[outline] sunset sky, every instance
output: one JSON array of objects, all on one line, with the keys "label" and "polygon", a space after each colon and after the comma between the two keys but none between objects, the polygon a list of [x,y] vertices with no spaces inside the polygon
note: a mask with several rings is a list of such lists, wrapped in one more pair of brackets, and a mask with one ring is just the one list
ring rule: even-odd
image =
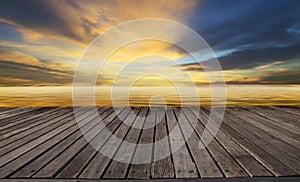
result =
[{"label": "sunset sky", "polygon": [[[87,45],[97,36],[115,25],[131,20],[142,18],[162,18],[177,21],[193,29],[201,35],[213,49],[222,67],[224,76],[227,83],[262,83],[285,84],[300,84],[300,1],[292,0],[253,0],[249,1],[219,0],[178,1],[174,0],[144,1],[123,1],[111,0],[107,1],[57,0],[27,0],[1,0],[0,5],[0,86],[10,86],[71,85],[76,64]],[[159,69],[163,72],[173,74],[173,78],[185,82],[181,77],[179,72],[186,72],[190,74],[196,84],[206,83],[202,68],[186,53],[178,48],[163,42],[152,41],[136,42],[123,48],[114,55],[110,59],[99,75],[97,83],[101,85],[110,85],[119,70],[123,65],[144,54],[157,54],[170,58],[173,62],[164,61],[158,58],[144,58],[132,64],[119,79],[117,84],[125,84],[135,76],[153,69]],[[149,76],[138,83],[145,86],[152,83],[157,85],[166,84],[165,80]],[[178,39],[184,39],[185,35],[178,33]],[[112,46],[108,41],[106,46]],[[210,61],[208,58],[200,61]]]}]

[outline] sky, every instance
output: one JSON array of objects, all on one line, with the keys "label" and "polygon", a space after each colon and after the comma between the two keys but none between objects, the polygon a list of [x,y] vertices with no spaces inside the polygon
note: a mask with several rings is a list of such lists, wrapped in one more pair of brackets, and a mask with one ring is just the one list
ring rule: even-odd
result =
[{"label": "sky", "polygon": [[[159,18],[176,21],[191,28],[204,38],[212,49],[219,60],[226,83],[231,84],[300,84],[300,1],[294,0],[254,0],[250,1],[238,0],[180,0],[159,0],[154,2],[150,0],[141,1],[135,0],[120,1],[116,0],[105,1],[91,0],[86,1],[80,0],[1,0],[0,5],[0,86],[40,86],[71,85],[75,68],[86,47],[100,34],[121,23],[142,18]],[[100,71],[97,81],[97,85],[127,85],[134,79],[153,70],[159,73],[165,74],[183,85],[187,82],[182,75],[187,74],[191,77],[194,83],[199,85],[208,83],[202,68],[190,55],[180,48],[163,41],[148,40],[133,43],[121,48],[112,55]],[[139,80],[136,85],[168,85],[169,81],[158,76],[149,74]],[[187,36],[173,29],[172,33],[181,40]],[[102,46],[107,47],[114,46],[113,42],[106,41]],[[210,57],[203,57],[202,63],[211,61]],[[127,33],[122,32],[114,38],[120,38]],[[196,46],[194,52],[200,51]],[[161,31],[159,28],[152,31]]]}]

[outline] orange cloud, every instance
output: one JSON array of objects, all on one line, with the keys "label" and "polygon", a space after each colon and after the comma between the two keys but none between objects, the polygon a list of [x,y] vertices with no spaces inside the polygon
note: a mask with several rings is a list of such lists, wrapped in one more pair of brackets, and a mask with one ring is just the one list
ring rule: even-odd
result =
[{"label": "orange cloud", "polygon": [[270,67],[284,63],[283,61],[278,61],[268,64],[259,66],[254,68],[255,69],[263,69],[270,68]]},{"label": "orange cloud", "polygon": [[22,84],[27,83],[31,83],[32,81],[33,80],[19,78],[11,77],[1,77],[0,80],[1,83],[17,83],[21,84],[20,83]]}]

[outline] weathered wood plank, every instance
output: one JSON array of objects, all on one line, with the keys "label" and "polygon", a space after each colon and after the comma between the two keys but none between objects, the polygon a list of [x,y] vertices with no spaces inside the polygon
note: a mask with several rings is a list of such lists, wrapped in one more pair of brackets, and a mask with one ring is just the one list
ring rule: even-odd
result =
[{"label": "weathered wood plank", "polygon": [[11,120],[6,121],[4,120],[2,125],[0,126],[0,130],[2,130],[6,128],[8,128],[17,124],[27,121],[31,119],[36,119],[43,116],[44,114],[42,113],[46,113],[55,112],[57,110],[59,110],[59,108],[48,109],[46,108],[41,108],[40,110],[36,111],[35,115],[28,117],[23,118],[21,119],[10,121]]},{"label": "weathered wood plank", "polygon": [[[197,167],[199,173],[201,178],[213,177],[217,178],[219,177],[223,177],[222,173],[219,169],[211,155],[206,148],[201,149],[199,144],[203,145],[202,141],[200,139],[195,130],[195,128],[192,128],[192,132],[193,132],[187,142],[188,146],[189,147],[193,158]],[[186,108],[182,108],[185,119],[187,119],[188,123],[189,121],[190,127],[195,127],[199,124],[200,124],[193,114]],[[185,136],[185,140],[187,140],[187,136]],[[190,133],[185,133],[185,135],[189,134]],[[179,117],[178,115],[177,118]],[[180,126],[183,127],[185,126]]]},{"label": "weathered wood plank", "polygon": [[7,111],[17,108],[15,107],[0,107],[0,115],[3,113],[7,112]]},{"label": "weathered wood plank", "polygon": [[247,109],[239,107],[235,107],[230,110],[234,110],[238,112],[243,112],[241,111],[245,110],[247,111],[243,113],[247,113],[246,117],[250,119],[255,118],[255,121],[259,122],[264,125],[269,127],[270,128],[274,129],[282,133],[282,135],[288,136],[292,138],[300,139],[300,135],[299,131],[297,131],[291,127],[284,126],[284,124],[282,123],[275,122],[269,119],[256,114],[251,111],[248,110],[250,109]]},{"label": "weathered wood plank", "polygon": [[[272,173],[271,173],[260,163],[251,155],[245,150],[229,136],[225,134],[222,130],[219,130],[215,137],[216,139],[223,147],[239,164],[247,173],[248,175],[253,176],[272,176]],[[204,126],[207,124],[208,120],[208,116],[200,112],[199,108],[193,108],[192,107],[191,112],[193,112],[188,115],[194,115],[199,117],[200,121],[203,125]],[[217,127],[217,125],[214,126]]]},{"label": "weathered wood plank", "polygon": [[[69,133],[62,141],[52,146],[49,146],[49,149],[47,149],[36,158],[16,172],[16,173],[11,176],[12,178],[17,177],[17,178],[22,177],[31,177],[43,167],[50,162],[55,158],[62,153],[68,148],[82,137],[84,133],[81,132],[78,127],[75,126],[71,129],[67,130]],[[94,126],[98,123],[93,120],[91,122],[85,123],[87,124],[81,127],[85,128],[89,128]],[[103,108],[99,110],[99,114],[104,115],[109,114],[110,109],[106,108]],[[75,128],[74,132],[71,130]],[[81,112],[82,115],[85,112]]]},{"label": "weathered wood plank", "polygon": [[[103,177],[104,178],[125,178],[127,175],[129,168],[131,160],[132,161],[136,148],[132,147],[128,147],[125,143],[122,143],[115,156],[116,158],[120,159],[120,162],[115,160],[112,161],[109,166]],[[137,144],[140,138],[140,136],[141,130],[136,128],[131,127],[129,131],[124,140],[130,143],[132,143]],[[133,118],[131,119],[133,120],[132,125],[136,124],[137,125],[141,125],[141,127],[144,125],[145,117],[148,111],[148,108],[142,107],[140,112],[138,114],[139,117]]]},{"label": "weathered wood plank", "polygon": [[[105,142],[103,147],[98,150],[101,151],[97,153],[85,168],[81,174],[80,173],[79,178],[92,179],[97,179],[104,175],[104,173],[111,160],[110,158],[114,156],[118,149],[120,144],[116,141],[114,141],[110,140],[112,136],[105,136],[106,141]],[[123,121],[127,123],[127,122],[132,120],[133,118],[129,117],[130,108],[125,108],[123,112],[119,114],[117,118],[114,121],[112,121],[122,125],[113,133],[118,138],[123,140],[126,135],[129,128],[128,126],[122,123]],[[107,154],[109,151],[111,155],[108,157],[102,154],[103,153]],[[110,147],[110,148],[104,146],[113,146],[115,147]],[[137,108],[135,108],[135,110],[140,110]]]},{"label": "weathered wood plank", "polygon": [[[230,154],[224,147],[217,138],[213,138],[207,147],[214,159],[215,160],[222,171],[223,174],[227,177],[244,177],[249,175]],[[202,137],[205,128],[209,128],[206,126],[208,121],[207,118],[205,118],[203,114],[199,114],[199,109],[194,109],[193,107],[192,112],[197,116],[198,116],[202,124],[198,125],[196,125],[196,132],[198,132],[198,135]],[[208,131],[207,135],[211,135],[210,131],[209,133]],[[205,135],[204,140],[206,137],[210,137]],[[210,123],[212,127],[213,127],[212,123]],[[202,142],[205,143],[207,142]]]},{"label": "weathered wood plank", "polygon": [[[190,146],[191,152],[195,161],[197,167],[201,177],[203,178],[212,177],[223,177],[222,173],[219,169],[217,165],[209,152],[206,147],[202,149],[201,150],[199,145],[204,145],[200,138],[199,134],[194,130],[197,128],[194,128],[193,133],[190,137],[188,141],[188,145]],[[184,111],[185,116],[189,121],[190,123],[195,121],[197,122],[195,126],[195,127],[199,128],[196,126],[202,123],[196,121],[198,121],[198,120],[190,110],[186,108],[183,108],[183,113]]]},{"label": "weathered wood plank", "polygon": [[[284,177],[258,177],[230,178],[202,178],[194,179],[196,178],[190,179],[187,178],[183,179],[150,179],[146,181],[149,182],[299,182],[300,178],[299,176],[286,176]],[[75,179],[25,179],[21,179],[15,178],[17,179],[0,179],[0,182],[109,182],[121,182],[119,181],[126,182],[141,182],[141,180],[131,179],[114,180],[114,179],[109,180],[103,179],[79,179],[81,180]]]},{"label": "weathered wood plank", "polygon": [[[88,144],[85,138],[83,136],[69,147],[62,153],[36,173],[33,177],[43,178],[55,177],[72,159]],[[89,111],[89,110],[84,113],[86,116],[82,121],[83,123],[79,124],[86,126],[86,124],[92,122],[98,123],[101,122],[97,120],[98,112],[93,112],[93,110]],[[90,127],[86,134],[89,137],[93,138],[101,132],[100,128],[99,127],[97,127],[101,125],[98,125],[95,127],[90,126]],[[77,124],[75,126],[78,128]]]},{"label": "weathered wood plank", "polygon": [[300,107],[281,107],[283,106],[279,107],[269,106],[272,108],[276,110],[280,110],[294,115],[300,116]]},{"label": "weathered wood plank", "polygon": [[28,143],[29,142],[33,141],[33,140],[43,136],[44,135],[51,131],[56,129],[56,128],[69,122],[72,119],[65,119],[67,118],[71,115],[65,113],[67,113],[66,111],[64,114],[60,116],[53,119],[53,121],[54,123],[46,128],[43,129],[38,131],[31,135],[25,136],[27,137],[22,138],[22,140],[18,140],[5,146],[1,148],[0,152],[0,156],[1,156],[11,151]]},{"label": "weathered wood plank", "polygon": [[243,123],[243,126],[246,126],[246,128],[254,132],[255,132],[256,136],[259,137],[275,146],[297,159],[299,159],[300,157],[300,149],[296,147],[295,148],[296,143],[292,142],[294,143],[289,144],[289,142],[284,142],[286,141],[282,139],[281,135],[275,135],[270,132],[264,130],[263,131],[264,127],[259,127],[262,125],[259,125],[255,122],[252,120],[250,120],[241,114],[240,113],[239,117],[244,119],[239,123]]},{"label": "weathered wood plank", "polygon": [[300,121],[300,116],[295,115],[281,111],[275,110],[270,107],[243,107],[243,109],[245,109],[249,111],[276,123],[282,127],[283,127],[293,132],[300,133],[300,124],[299,119]]},{"label": "weathered wood plank", "polygon": [[[166,117],[165,108],[161,108],[157,110],[155,137],[154,154],[154,161],[155,161],[151,168],[152,168],[151,173],[151,177],[154,178],[175,178],[175,172],[174,165],[171,158],[171,149],[170,140],[168,136],[167,124]],[[168,140],[162,140],[164,137]],[[159,143],[157,143],[161,140],[163,141]],[[168,156],[164,158],[163,159],[164,156]],[[164,149],[165,150],[160,150],[160,149]]]},{"label": "weathered wood plank", "polygon": [[[27,108],[23,107],[5,108],[0,108],[0,115],[4,114],[0,118],[0,178],[13,178],[46,178],[92,180],[102,178],[111,179],[146,179],[157,178],[169,180],[165,178],[196,178],[245,177],[250,176],[255,178],[236,178],[240,179],[256,179],[256,176],[268,176],[273,175],[277,176],[300,175],[300,157],[299,108],[281,107],[229,107],[219,131],[208,146],[202,150],[198,147],[205,145],[201,138],[208,121],[209,109],[205,108],[199,112],[199,107],[189,108],[169,108],[166,113],[164,108],[157,108],[151,113],[145,108],[138,107],[134,108],[134,112],[143,117],[129,116],[130,107],[126,107],[118,115],[109,107],[99,109],[99,113],[103,117],[106,128],[114,135],[100,131],[100,122],[96,118],[98,112],[91,113],[89,107],[82,107],[79,116],[80,123],[76,123],[73,112],[72,107],[64,108]],[[130,148],[119,141],[111,140],[113,135],[126,142],[138,144],[151,143],[166,137],[165,143],[149,145],[143,158],[151,162],[144,164],[129,164],[141,160],[139,155],[144,149],[139,146]],[[170,151],[175,149],[179,141],[187,142],[172,156]],[[92,138],[93,147],[86,141],[81,129]],[[145,126],[149,123],[156,126],[148,129],[137,129],[131,126]],[[161,153],[161,148],[165,148],[168,157],[161,160],[155,160],[166,154]],[[192,124],[196,124],[195,132],[190,136],[188,132]],[[168,135],[178,126],[178,133],[170,139]],[[128,163],[117,162],[111,159],[117,156]],[[208,134],[212,136],[213,131],[208,127]],[[104,152],[110,156],[105,156],[100,152]],[[216,126],[215,120],[210,125]],[[114,147],[107,147],[106,143]],[[217,117],[221,114],[217,112]],[[183,115],[179,114],[183,111]]]},{"label": "weathered wood plank", "polygon": [[185,143],[186,142],[181,132],[180,126],[178,123],[183,121],[182,125],[189,124],[183,122],[185,121],[181,120],[177,121],[177,119],[174,113],[173,109],[168,109],[166,114],[167,118],[167,124],[170,134],[174,129],[174,135],[169,134],[170,138],[171,148],[173,155],[172,153],[173,163],[174,161],[175,174],[176,178],[197,178],[198,176],[197,170],[195,165],[187,148],[185,145],[182,147],[179,146],[181,142]]},{"label": "weathered wood plank", "polygon": [[[154,130],[156,122],[157,108],[150,108],[150,110],[146,118],[145,124],[145,128],[148,128],[142,130],[141,137],[139,143],[140,144],[150,144],[148,148],[144,148],[146,147],[144,146],[139,145],[136,150],[135,154],[143,154],[143,159],[141,159],[135,155],[133,159],[134,163],[135,161],[148,160],[149,162],[150,163],[136,164],[132,164],[130,167],[129,173],[127,178],[142,179],[149,179],[151,176],[151,163],[153,160],[153,150]],[[154,127],[149,127],[152,126]]]},{"label": "weathered wood plank", "polygon": [[10,122],[16,120],[21,119],[25,117],[29,117],[33,115],[34,115],[35,110],[36,111],[43,110],[43,108],[34,107],[30,107],[26,108],[21,108],[15,112],[11,113],[3,114],[0,116],[0,124],[3,125],[6,123],[4,122]]},{"label": "weathered wood plank", "polygon": [[[281,140],[298,149],[300,149],[299,147],[300,145],[300,141],[284,134],[279,130],[274,128],[272,128],[265,124],[261,124],[265,121],[260,121],[266,119],[262,118],[256,116],[249,112],[248,112],[246,117],[242,115],[239,117],[243,117],[243,120],[246,120],[247,123],[253,125],[258,128],[262,130],[267,133],[268,133],[274,137],[277,138],[279,137],[280,139]],[[247,112],[247,111],[242,110],[242,112]],[[259,121],[261,122],[258,122]]]},{"label": "weathered wood plank", "polygon": [[[247,135],[248,132],[239,125],[236,124],[242,120],[240,119],[239,119],[235,116],[231,115],[227,114],[225,114],[221,128],[222,130],[234,139],[258,160],[267,167],[271,172],[277,176],[288,175],[294,175],[298,174],[275,157],[265,150],[265,148],[261,145],[250,139]],[[208,114],[206,110],[204,108],[203,113]]]},{"label": "weathered wood plank", "polygon": [[[256,134],[256,131],[252,131],[248,129],[245,125],[239,125],[242,126],[238,129],[244,134],[245,137],[249,138],[249,140],[253,141],[258,144],[265,147],[263,148],[269,153],[275,157],[287,166],[294,170],[296,173],[300,174],[300,170],[299,165],[300,167],[300,162],[295,158],[289,155],[286,155],[289,153],[283,152],[285,151],[273,145],[269,140],[266,140],[262,137],[264,137],[264,135],[260,136]],[[240,113],[238,117],[242,117],[242,113],[241,115]],[[233,113],[237,114],[237,113],[233,111]],[[245,118],[243,119],[247,119],[249,118]],[[230,125],[233,126],[233,124]],[[232,111],[231,109],[230,112]]]},{"label": "weathered wood plank", "polygon": [[[41,114],[42,117],[31,118],[31,117],[20,120],[6,124],[5,126],[1,126],[0,129],[1,136],[1,140],[6,137],[8,137],[15,133],[21,132],[20,131],[20,130],[24,131],[25,130],[29,127],[30,124],[38,123],[42,123],[44,119],[48,119],[49,120],[55,117],[59,116],[60,113],[65,111],[65,109],[58,109],[53,112],[54,111],[51,111],[51,115],[47,115]],[[47,111],[46,114],[48,113]],[[17,130],[19,131],[16,131]]]},{"label": "weathered wood plank", "polygon": [[25,144],[18,148],[17,149],[5,154],[0,157],[0,164],[4,165],[5,164],[10,161],[27,152],[44,142],[58,134],[68,128],[72,126],[75,123],[69,122],[72,120],[66,120],[68,121],[57,129],[51,131],[41,137],[37,138],[37,139]]},{"label": "weathered wood plank", "polygon": [[16,113],[20,112],[26,109],[26,107],[13,107],[15,108],[11,108],[1,113],[0,118],[4,118],[8,116],[13,115]]},{"label": "weathered wood plank", "polygon": [[48,108],[33,107],[31,108],[26,108],[17,112],[12,114],[8,114],[8,116],[0,119],[0,123],[2,126],[15,121],[18,120],[25,118],[34,116],[34,115],[39,113]]},{"label": "weathered wood plank", "polygon": [[[73,159],[71,161],[56,177],[57,178],[77,178],[81,172],[89,162],[94,157],[97,152],[98,148],[95,149],[96,146],[92,146],[91,144],[87,144],[81,152]],[[119,127],[120,123],[116,122],[116,114],[113,112],[111,112],[110,116],[106,118],[103,119],[103,123],[105,124],[107,128],[113,131],[115,130]],[[90,142],[96,142],[101,140],[105,140],[105,138],[102,134],[104,133],[101,130],[98,135]],[[101,148],[104,142],[101,142],[99,148]]]},{"label": "weathered wood plank", "polygon": [[[15,142],[19,140],[23,140],[21,139],[30,135],[36,135],[35,131],[36,132],[47,127],[48,126],[56,122],[56,120],[51,118],[53,117],[51,116],[57,117],[55,113],[53,114],[50,109],[49,111],[44,112],[40,117],[35,119],[36,122],[33,122],[29,124],[24,127],[15,129],[10,132],[3,134],[0,138],[4,137],[2,138],[4,139],[0,140],[0,148],[9,144]],[[52,109],[56,111],[58,110]]]},{"label": "weathered wood plank", "polygon": [[[76,129],[77,125],[76,127],[75,122],[71,127],[67,127],[65,130],[61,128],[57,129],[56,133],[52,132],[49,133],[54,135],[50,136],[49,137],[49,138],[42,142],[38,141],[37,143],[32,143],[36,145],[32,148],[28,148],[28,150],[26,151],[17,158],[16,159],[11,161],[5,165],[6,166],[0,168],[0,177],[6,177],[13,173],[17,170],[24,166],[38,157],[50,148],[60,142],[66,137],[67,137],[72,134],[73,129]],[[86,110],[85,108],[83,111]],[[31,146],[28,147],[32,147],[32,144]]]}]

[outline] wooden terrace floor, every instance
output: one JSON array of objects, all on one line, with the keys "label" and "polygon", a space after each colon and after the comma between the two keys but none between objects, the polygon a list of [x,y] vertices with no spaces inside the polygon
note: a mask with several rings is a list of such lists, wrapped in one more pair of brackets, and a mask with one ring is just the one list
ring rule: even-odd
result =
[{"label": "wooden terrace floor", "polygon": [[[199,149],[200,138],[206,126],[209,108],[203,107],[181,108],[184,115],[183,119],[190,123],[196,120],[197,124],[194,132],[188,140],[183,132],[178,136],[180,140],[185,140],[186,144],[173,154],[159,161],[153,161],[155,156],[159,155],[157,146],[153,145],[148,157],[152,162],[145,164],[131,164],[118,162],[106,157],[89,145],[83,136],[74,118],[73,108],[58,108],[44,107],[20,108],[22,107],[10,108],[1,107],[0,112],[0,179],[4,180],[9,179],[73,179],[162,179],[175,178],[186,179],[190,178],[235,179],[259,179],[263,177],[267,179],[286,179],[281,177],[293,176],[291,179],[296,181],[300,179],[300,107],[232,107],[226,108],[226,113],[220,129],[215,137],[205,149]],[[136,107],[132,109],[141,117],[127,117],[128,109],[123,108],[120,116],[135,123],[157,122],[155,127],[141,130],[125,125],[116,115],[112,107],[98,107],[99,114],[103,117],[108,129],[121,139],[133,143],[149,143],[159,140],[167,135],[177,124],[182,130],[183,126],[178,121],[180,108],[168,108],[166,111],[161,108],[150,109],[146,107]],[[87,114],[88,107],[82,107],[80,114],[82,127],[95,126],[101,122],[96,119],[96,114]],[[119,151],[123,146],[119,146],[111,151],[112,155],[123,155],[133,161],[139,149],[128,151],[125,155]],[[164,147],[169,150],[176,144],[176,140],[170,138]],[[161,122],[156,121],[159,115],[163,117]]]}]

